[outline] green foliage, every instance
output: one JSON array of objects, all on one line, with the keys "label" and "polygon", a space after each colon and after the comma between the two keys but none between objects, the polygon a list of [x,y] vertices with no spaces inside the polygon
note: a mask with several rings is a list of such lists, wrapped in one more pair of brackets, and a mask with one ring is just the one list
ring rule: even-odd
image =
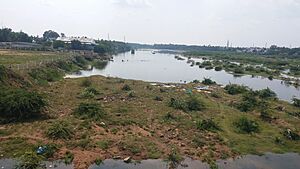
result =
[{"label": "green foliage", "polygon": [[76,50],[82,50],[83,48],[83,46],[80,41],[76,40],[72,40],[71,43],[71,49]]},{"label": "green foliage", "polygon": [[105,150],[109,148],[110,144],[111,144],[109,140],[101,140],[103,141],[98,141],[96,144],[103,150]]},{"label": "green foliage", "polygon": [[128,91],[132,90],[130,86],[127,84],[125,84],[122,88],[122,90],[127,91]]},{"label": "green foliage", "polygon": [[21,31],[22,32],[13,32],[12,29],[8,28],[4,28],[0,29],[0,42],[27,42],[31,43],[33,39],[33,38],[29,36],[25,33]]},{"label": "green foliage", "polygon": [[175,108],[173,109],[177,109],[185,111],[200,111],[205,109],[205,105],[202,100],[194,96],[190,96],[187,100],[187,101],[182,100],[173,98],[170,99],[169,106]]},{"label": "green foliage", "polygon": [[254,92],[248,92],[244,94],[242,100],[237,106],[237,107],[240,111],[245,112],[254,110],[255,107],[258,106],[259,103]]},{"label": "green foliage", "polygon": [[300,140],[300,137],[298,133],[289,129],[286,129],[283,133],[283,134],[287,139],[292,140]]},{"label": "green foliage", "polygon": [[215,69],[215,71],[221,71],[223,68],[220,66],[216,66]]},{"label": "green foliage", "polygon": [[172,108],[181,110],[186,111],[188,110],[187,105],[185,102],[185,101],[179,99],[171,98],[169,103],[169,107],[174,107]]},{"label": "green foliage", "polygon": [[180,155],[173,147],[171,152],[168,156],[168,160],[170,163],[170,168],[177,168],[178,164],[180,164],[180,163],[183,159],[182,155],[181,157]]},{"label": "green foliage", "polygon": [[275,92],[268,88],[267,89],[263,89],[259,91],[258,90],[259,96],[260,98],[265,99],[272,98],[276,98],[276,96],[277,96]]},{"label": "green foliage", "polygon": [[167,114],[163,116],[164,121],[176,120],[178,118],[171,113],[169,111]]},{"label": "green foliage", "polygon": [[80,103],[80,105],[75,109],[74,114],[77,117],[81,117],[79,118],[86,119],[99,120],[103,118],[106,113],[105,112],[101,105],[97,103]]},{"label": "green foliage", "polygon": [[186,102],[187,107],[189,111],[201,111],[205,109],[205,105],[203,101],[197,97],[195,96],[190,96]]},{"label": "green foliage", "polygon": [[51,40],[56,39],[60,36],[59,35],[58,33],[51,30],[47,30],[49,31],[45,31],[43,34],[44,41],[45,40]]},{"label": "green foliage", "polygon": [[38,80],[36,81],[40,84],[46,84],[48,82],[54,82],[62,79],[64,75],[64,72],[61,71],[56,68],[46,67],[44,68],[33,69],[29,74],[33,79]]},{"label": "green foliage", "polygon": [[296,107],[300,107],[300,99],[294,98],[293,98],[292,102],[293,100],[293,105]]},{"label": "green foliage", "polygon": [[76,56],[73,61],[73,63],[80,67],[84,68],[87,64],[88,64],[86,59],[82,56]]},{"label": "green foliage", "polygon": [[92,81],[88,78],[86,78],[81,82],[81,86],[86,87],[90,87],[92,85]]},{"label": "green foliage", "polygon": [[71,164],[73,162],[74,158],[74,154],[69,151],[68,150],[65,154],[64,161],[65,164]]},{"label": "green foliage", "polygon": [[243,74],[244,73],[244,69],[241,67],[237,67],[234,69],[234,73],[239,74]]},{"label": "green foliage", "polygon": [[204,78],[204,81],[203,79],[202,84],[207,85],[211,85],[216,84],[216,82],[211,80],[210,78]]},{"label": "green foliage", "polygon": [[32,118],[37,116],[40,115],[42,110],[47,104],[43,97],[39,94],[35,92],[30,92],[23,89],[19,89],[3,88],[4,89],[0,89],[0,117],[7,119],[16,120],[18,121]]},{"label": "green foliage", "polygon": [[259,124],[256,122],[252,120],[250,120],[246,117],[242,117],[233,123],[235,127],[239,130],[239,132],[243,133],[247,133],[247,134],[251,133],[255,133],[259,132],[260,128],[259,130]]},{"label": "green foliage", "polygon": [[129,92],[128,97],[131,98],[135,98],[136,96],[135,92],[134,91],[130,91],[132,92]]},{"label": "green foliage", "polygon": [[65,43],[62,41],[53,41],[53,45],[52,43],[54,49],[63,48],[65,47]]},{"label": "green foliage", "polygon": [[108,62],[107,61],[103,61],[99,60],[94,62],[93,61],[93,66],[98,69],[101,70],[105,69],[105,68],[108,64]]},{"label": "green foliage", "polygon": [[49,138],[56,139],[66,139],[64,140],[70,139],[73,135],[74,133],[71,126],[68,122],[64,121],[57,121],[53,123],[52,123],[49,127],[46,133],[46,134]]},{"label": "green foliage", "polygon": [[197,128],[200,130],[213,131],[217,131],[221,130],[220,126],[215,122],[214,123],[213,119],[208,119],[204,120],[197,122]]},{"label": "green foliage", "polygon": [[245,86],[234,84],[228,84],[230,85],[226,85],[224,89],[226,90],[228,94],[234,95],[244,93],[248,91],[248,88]]},{"label": "green foliage", "polygon": [[85,88],[83,92],[82,92],[80,96],[82,97],[80,98],[93,98],[94,96],[99,94],[98,90],[92,87],[89,87]]},{"label": "green foliage", "polygon": [[93,162],[98,166],[100,166],[103,162],[103,160],[98,158]]},{"label": "green foliage", "polygon": [[35,152],[26,152],[26,153],[22,155],[19,159],[19,164],[15,167],[18,169],[41,169],[42,167],[41,168],[42,157],[37,155]]}]

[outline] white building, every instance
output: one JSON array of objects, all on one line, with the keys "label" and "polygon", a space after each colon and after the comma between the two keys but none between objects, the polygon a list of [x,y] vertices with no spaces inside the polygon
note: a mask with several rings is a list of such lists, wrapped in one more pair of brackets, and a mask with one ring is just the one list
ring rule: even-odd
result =
[{"label": "white building", "polygon": [[81,42],[82,44],[91,45],[96,45],[96,43],[94,39],[85,37],[67,37],[63,36],[65,37],[59,37],[55,40],[66,42],[64,43],[72,43],[70,42],[76,40]]}]

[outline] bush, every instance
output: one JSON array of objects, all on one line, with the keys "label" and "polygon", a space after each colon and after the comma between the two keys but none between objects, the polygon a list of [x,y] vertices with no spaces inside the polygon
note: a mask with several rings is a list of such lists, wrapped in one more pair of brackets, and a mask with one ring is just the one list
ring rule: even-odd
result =
[{"label": "bush", "polygon": [[71,138],[72,137],[74,133],[69,123],[68,123],[64,121],[58,121],[53,123],[52,123],[48,129],[46,134],[47,134],[48,137],[54,139],[66,139],[66,140]]},{"label": "bush", "polygon": [[296,107],[300,107],[300,99],[294,98],[293,98],[292,102],[293,100],[293,105]]},{"label": "bush", "polygon": [[255,95],[255,93],[251,92],[247,92],[249,93],[245,93],[243,96],[242,102],[237,105],[237,107],[240,111],[244,112],[251,111],[257,106],[258,106],[258,101]]},{"label": "bush", "polygon": [[184,110],[182,111],[187,111],[187,104],[182,100],[177,99],[173,98],[171,98],[169,104],[169,106],[174,108],[175,109]]},{"label": "bush", "polygon": [[74,154],[69,151],[68,150],[65,154],[64,161],[65,164],[71,164],[73,162],[74,158]]},{"label": "bush", "polygon": [[47,67],[46,68],[42,68],[34,69],[28,74],[40,84],[46,84],[48,82],[53,82],[58,81],[62,79],[65,73],[55,68]]},{"label": "bush", "polygon": [[36,169],[41,168],[41,166],[42,158],[39,156],[34,152],[24,152],[26,153],[22,155],[19,160],[20,161],[18,165],[15,167],[18,169]]},{"label": "bush", "polygon": [[41,115],[40,114],[42,110],[47,104],[43,97],[39,94],[35,92],[30,92],[23,89],[11,89],[3,88],[0,92],[0,117],[8,119],[17,120],[22,120],[32,118],[36,116]]},{"label": "bush", "polygon": [[239,74],[243,74],[244,73],[244,69],[241,67],[236,67],[233,71],[235,72],[233,73]]},{"label": "bush", "polygon": [[101,105],[96,103],[82,103],[75,109],[74,114],[74,115],[83,119],[91,119],[98,120],[102,119],[105,114],[105,113]]},{"label": "bush", "polygon": [[169,106],[174,108],[177,109],[185,111],[200,111],[206,108],[205,107],[205,106],[203,102],[199,99],[196,97],[192,96],[186,101],[173,98],[170,99]]},{"label": "bush", "polygon": [[226,85],[224,89],[226,90],[228,94],[234,95],[244,93],[248,91],[248,88],[245,86],[243,86],[235,84],[228,84],[230,85]]},{"label": "bush", "polygon": [[125,84],[122,88],[122,90],[126,91],[130,91],[131,89],[131,87],[127,84]]},{"label": "bush", "polygon": [[92,87],[89,87],[85,88],[85,90],[81,93],[81,97],[84,98],[92,98],[96,95],[100,93],[94,88]]},{"label": "bush", "polygon": [[200,130],[215,131],[221,130],[218,124],[217,124],[211,119],[206,119],[208,120],[204,120],[197,122],[197,128]]},{"label": "bush", "polygon": [[258,92],[260,98],[265,99],[272,98],[276,98],[277,96],[275,92],[268,88],[267,89],[263,89],[259,91]]},{"label": "bush", "polygon": [[205,105],[202,100],[201,100],[198,98],[194,96],[192,96],[187,100],[186,104],[189,111],[203,111],[201,110],[205,109]]},{"label": "bush", "polygon": [[207,85],[211,85],[216,84],[216,82],[211,80],[210,78],[204,78],[204,81],[203,79],[202,84]]},{"label": "bush", "polygon": [[97,69],[101,70],[105,69],[105,68],[108,64],[108,62],[106,61],[95,61],[93,64],[93,66]]},{"label": "bush", "polygon": [[81,86],[86,87],[90,87],[92,84],[91,80],[88,78],[86,78],[82,81]]},{"label": "bush", "polygon": [[240,119],[235,122],[234,121],[234,125],[240,132],[245,133],[255,133],[259,132],[259,124],[252,120],[249,120],[249,119],[245,117],[241,117]]}]

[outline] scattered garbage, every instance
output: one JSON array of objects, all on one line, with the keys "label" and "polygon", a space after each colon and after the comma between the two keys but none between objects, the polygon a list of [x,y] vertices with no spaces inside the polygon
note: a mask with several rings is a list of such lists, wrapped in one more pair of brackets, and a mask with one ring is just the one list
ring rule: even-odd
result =
[{"label": "scattered garbage", "polygon": [[123,160],[125,163],[129,163],[131,161],[131,157],[130,156],[128,157]]},{"label": "scattered garbage", "polygon": [[36,153],[40,155],[45,153],[47,149],[47,146],[39,146],[36,152]]}]

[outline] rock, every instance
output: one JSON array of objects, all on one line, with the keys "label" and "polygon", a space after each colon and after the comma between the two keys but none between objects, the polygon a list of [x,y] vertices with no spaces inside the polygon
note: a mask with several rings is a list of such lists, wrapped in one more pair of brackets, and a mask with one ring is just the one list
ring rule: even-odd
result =
[{"label": "rock", "polygon": [[130,156],[128,157],[123,160],[125,163],[129,163],[131,161],[131,157]]},{"label": "rock", "polygon": [[103,122],[100,123],[101,126],[105,126],[106,124]]},{"label": "rock", "polygon": [[52,168],[54,166],[50,165],[49,164],[49,168]]}]

